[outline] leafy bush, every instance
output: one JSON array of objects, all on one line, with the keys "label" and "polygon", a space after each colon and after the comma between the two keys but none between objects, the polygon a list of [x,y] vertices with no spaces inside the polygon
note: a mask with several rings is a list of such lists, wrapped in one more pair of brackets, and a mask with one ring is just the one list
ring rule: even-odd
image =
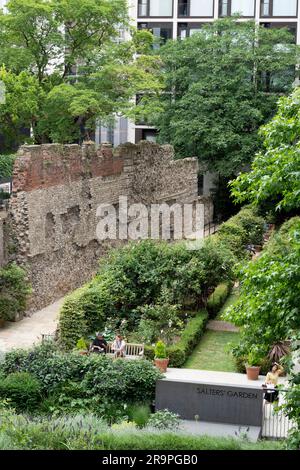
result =
[{"label": "leafy bush", "polygon": [[31,289],[27,279],[25,271],[14,263],[12,263],[0,269],[0,318],[7,320],[13,320],[17,314],[23,314],[25,311],[27,302]]},{"label": "leafy bush", "polygon": [[262,243],[264,230],[264,219],[258,215],[256,210],[248,206],[243,208],[240,212],[221,225],[216,235],[215,236],[221,244],[225,246],[232,251],[232,252],[238,259],[242,259],[246,257],[247,253],[245,249],[247,244],[252,244],[257,245]]},{"label": "leafy bush", "polygon": [[113,361],[105,357],[100,357],[100,359],[94,362],[94,366],[90,367],[85,376],[82,382],[82,386],[87,396],[100,394],[100,396],[113,400],[123,400],[131,402],[152,400],[154,396],[156,382],[161,376],[160,372],[149,362],[145,360],[129,361],[119,360]]},{"label": "leafy bush", "polygon": [[223,280],[227,280],[232,278],[233,255],[223,246],[219,246],[214,240],[205,240],[200,248],[196,250],[189,250],[185,243],[178,243],[170,244],[148,240],[137,243],[131,243],[120,249],[111,250],[107,258],[101,261],[99,272],[93,281],[69,296],[62,308],[60,315],[59,336],[61,342],[66,349],[72,349],[80,337],[85,337],[89,332],[103,327],[106,318],[116,319],[116,329],[120,328],[123,321],[127,321],[127,328],[129,332],[136,331],[142,335],[144,325],[147,337],[153,338],[153,327],[149,321],[165,322],[165,325],[156,325],[162,329],[169,330],[168,321],[172,321],[173,327],[176,331],[179,311],[179,307],[188,304],[189,308],[198,307],[205,304],[211,288],[215,287]]},{"label": "leafy bush", "polygon": [[156,428],[162,430],[170,430],[174,431],[178,429],[180,421],[179,420],[180,416],[174,413],[173,413],[166,409],[166,410],[157,411],[152,415],[150,417],[148,421],[148,427],[151,427]]},{"label": "leafy bush", "polygon": [[14,162],[16,158],[16,155],[12,154],[6,154],[2,155],[1,153],[0,158],[0,178],[9,178],[12,176],[13,170]]},{"label": "leafy bush", "polygon": [[27,410],[33,410],[37,406],[41,399],[41,387],[40,383],[32,374],[25,372],[16,372],[9,375],[3,379],[0,383],[0,398],[9,399],[11,403],[16,409],[20,411]]},{"label": "leafy bush", "polygon": [[248,264],[241,269],[240,274],[241,283],[239,300],[224,313],[223,317],[241,327],[241,342],[234,350],[235,356],[245,356],[254,347],[258,348],[260,355],[266,357],[271,349],[273,344],[282,341],[289,340],[300,327],[299,302],[298,286],[300,282],[300,268],[299,264],[300,254],[300,217],[295,217],[281,228],[278,233],[274,235],[258,259],[254,262]]},{"label": "leafy bush", "polygon": [[[99,355],[82,356],[75,353],[65,353],[57,350],[53,344],[46,344],[35,347],[32,351],[15,351],[7,353],[3,362],[0,367],[0,373],[5,375],[13,373],[30,373],[39,381],[42,392],[50,400],[44,406],[44,410],[51,408],[77,410],[90,409],[102,412],[117,402],[143,402],[152,400],[154,396],[156,380],[162,376],[157,369],[149,362],[145,360],[129,361],[120,359],[115,361],[107,357]],[[101,409],[101,402],[105,402],[103,407]]]},{"label": "leafy bush", "polygon": [[127,416],[130,421],[135,423],[138,428],[142,428],[146,426],[148,422],[151,412],[149,405],[141,404],[130,404],[126,409]]},{"label": "leafy bush", "polygon": [[162,341],[158,341],[155,347],[154,353],[155,355],[155,359],[166,359],[167,357],[166,347],[165,345]]},{"label": "leafy bush", "polygon": [[209,313],[210,316],[212,317],[216,316],[225,303],[231,291],[232,287],[232,283],[221,283],[214,291],[210,296],[207,303],[207,309]]},{"label": "leafy bush", "polygon": [[255,449],[259,450],[268,449],[278,450],[283,448],[283,443],[271,441],[262,441],[255,443],[236,439],[204,436],[186,435],[170,430],[159,430],[154,428],[136,429],[132,422],[110,427],[99,416],[86,413],[49,419],[48,417],[29,418],[28,416],[18,415],[11,412],[5,416],[1,415],[0,434],[0,449],[41,450],[153,450],[243,450]]},{"label": "leafy bush", "polygon": [[[175,344],[167,348],[167,357],[169,357],[169,365],[172,367],[182,367],[186,361],[189,355],[198,343],[203,334],[208,316],[207,311],[201,310],[195,317],[190,319],[181,334],[180,340]],[[155,355],[154,348],[153,346],[145,346],[145,355],[148,359],[153,360]]]}]

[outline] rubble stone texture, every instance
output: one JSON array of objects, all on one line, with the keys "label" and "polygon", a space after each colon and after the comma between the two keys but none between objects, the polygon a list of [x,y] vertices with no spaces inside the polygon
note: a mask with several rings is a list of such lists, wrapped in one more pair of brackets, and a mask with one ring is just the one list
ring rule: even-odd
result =
[{"label": "rubble stone texture", "polygon": [[[196,158],[188,158],[181,160],[173,160],[173,148],[142,141],[139,145],[126,144],[114,149],[107,143],[97,149],[94,143],[86,143],[82,146],[49,144],[38,146],[22,146],[15,163],[13,181],[13,192],[10,202],[9,215],[6,222],[11,247],[9,257],[26,267],[33,287],[33,294],[30,307],[31,311],[44,307],[85,282],[97,271],[98,261],[111,246],[115,246],[125,241],[97,240],[96,227],[99,220],[96,215],[97,207],[101,204],[113,204],[117,209],[120,196],[127,196],[129,205],[134,202],[148,204],[155,203],[190,203],[198,200],[198,163]],[[212,203],[208,198],[202,198],[205,205],[205,221],[209,222],[212,217]]]}]

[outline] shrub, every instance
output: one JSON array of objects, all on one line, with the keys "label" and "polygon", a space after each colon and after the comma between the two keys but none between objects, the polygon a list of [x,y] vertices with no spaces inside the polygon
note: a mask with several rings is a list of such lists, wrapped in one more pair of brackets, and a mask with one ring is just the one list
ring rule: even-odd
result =
[{"label": "shrub", "polygon": [[[172,367],[182,367],[186,361],[187,358],[194,348],[198,343],[203,334],[208,316],[207,311],[201,310],[195,317],[190,319],[181,334],[180,340],[174,345],[167,347],[167,357],[169,357],[169,365]],[[153,346],[145,346],[145,355],[148,359],[153,360],[155,355]]]},{"label": "shrub", "polygon": [[25,311],[27,302],[31,289],[28,281],[26,277],[26,272],[14,263],[12,263],[0,269],[0,318],[7,320],[12,320],[19,314],[23,314]]},{"label": "shrub", "polygon": [[249,206],[243,208],[240,212],[221,225],[216,235],[215,236],[220,244],[227,247],[239,259],[245,258],[247,253],[245,249],[247,244],[252,244],[257,245],[262,243],[265,223],[264,219],[258,215],[256,210]]},{"label": "shrub", "polygon": [[[189,250],[185,243],[177,243],[171,244],[146,240],[138,243],[131,243],[120,249],[111,250],[107,258],[101,261],[99,272],[92,282],[83,287],[67,298],[62,308],[60,316],[59,334],[60,340],[66,349],[72,349],[80,337],[85,336],[90,332],[103,327],[103,323],[107,318],[116,319],[117,330],[125,319],[129,333],[136,330],[143,335],[142,326],[146,328],[145,332],[147,337],[153,338],[153,326],[148,320],[162,321],[172,319],[173,325],[177,328],[174,318],[179,312],[178,306],[188,304],[190,309],[197,308],[206,302],[210,288],[214,288],[223,280],[227,280],[232,278],[233,255],[225,246],[220,246],[213,240],[205,240],[198,250]],[[139,329],[140,321],[144,322]]]},{"label": "shrub", "polygon": [[101,357],[94,363],[94,367],[89,368],[82,382],[82,386],[87,396],[100,394],[100,396],[112,400],[123,400],[131,402],[152,400],[154,398],[156,382],[161,376],[160,372],[149,362],[145,360],[129,361],[120,360],[114,361],[104,357]]},{"label": "shrub", "polygon": [[161,341],[158,341],[155,347],[154,356],[155,354],[155,359],[165,359],[168,357],[167,354],[166,348],[165,344]]},{"label": "shrub", "polygon": [[210,296],[207,303],[207,309],[209,313],[210,316],[212,317],[216,316],[225,303],[231,291],[232,287],[232,283],[221,283],[214,291]]},{"label": "shrub", "polygon": [[4,154],[6,155],[1,154],[0,157],[0,178],[9,178],[12,176],[13,170],[14,162],[16,158],[16,155],[12,154]]},{"label": "shrub", "polygon": [[235,349],[238,355],[246,355],[253,348],[258,348],[262,357],[266,357],[274,344],[283,341],[289,340],[300,327],[299,306],[299,294],[295,286],[299,285],[300,279],[299,259],[300,255],[300,242],[299,238],[300,218],[295,216],[293,223],[288,223],[289,231],[284,224],[278,233],[274,235],[257,260],[242,267],[239,274],[241,279],[239,300],[226,311],[223,317],[241,327],[240,344]]},{"label": "shrub", "polygon": [[166,410],[157,411],[157,412],[150,416],[149,420],[148,421],[148,427],[152,427],[161,430],[169,430],[176,431],[179,427],[179,415],[176,414],[171,412],[166,409]]},{"label": "shrub", "polygon": [[137,427],[142,428],[146,426],[148,422],[149,418],[151,414],[150,406],[149,405],[141,404],[131,404],[126,408],[126,412],[130,421],[136,423]]},{"label": "shrub", "polygon": [[33,410],[37,406],[41,399],[41,387],[40,383],[32,374],[25,372],[17,372],[8,375],[5,379],[0,381],[0,397],[8,399],[11,401],[11,405],[20,411],[27,410]]}]

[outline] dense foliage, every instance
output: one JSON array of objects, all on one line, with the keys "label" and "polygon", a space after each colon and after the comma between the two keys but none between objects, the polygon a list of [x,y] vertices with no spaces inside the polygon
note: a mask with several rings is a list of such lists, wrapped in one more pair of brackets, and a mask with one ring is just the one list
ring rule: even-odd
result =
[{"label": "dense foliage", "polygon": [[17,156],[9,154],[7,155],[0,155],[0,178],[8,178],[12,176],[14,162],[16,157]]},{"label": "dense foliage", "polygon": [[158,60],[150,54],[152,41],[152,35],[146,31],[141,32],[135,31],[130,40],[122,39],[121,35],[129,24],[127,2],[123,0],[27,0],[9,0],[6,5],[6,13],[0,12],[0,65],[0,77],[6,89],[5,103],[0,106],[0,124],[7,149],[30,138],[21,132],[22,128],[32,129],[34,143],[57,142],[65,143],[89,139],[95,127],[96,118],[106,121],[117,111],[125,114],[135,107],[131,97],[146,90],[155,93],[160,90],[162,75],[156,72],[160,66]]},{"label": "dense foliage", "polygon": [[41,386],[39,380],[27,372],[17,372],[9,374],[5,377],[1,377],[0,386],[0,398],[8,399],[9,397],[11,405],[15,407],[19,411],[31,411],[35,409],[41,400]]},{"label": "dense foliage", "polygon": [[281,211],[299,211],[300,207],[300,125],[299,121],[300,103],[300,89],[296,89],[292,95],[288,97],[282,97],[279,102],[278,112],[274,118],[265,126],[261,129],[260,133],[264,140],[264,147],[262,151],[257,154],[252,164],[252,172],[241,174],[236,180],[232,182],[232,193],[239,202],[249,201],[265,209]]},{"label": "dense foliage", "polygon": [[[156,430],[152,428],[138,429],[133,422],[125,422],[110,427],[97,416],[85,413],[72,416],[64,416],[50,420],[46,418],[30,418],[25,415],[18,415],[7,408],[2,410],[0,402],[0,450],[11,450],[15,449],[26,450],[138,450],[241,450],[252,449],[263,450],[282,449],[282,443],[271,441],[263,441],[255,443],[240,439],[187,435],[167,430]],[[159,421],[156,417],[155,422]]]},{"label": "dense foliage", "polygon": [[[240,22],[235,18],[219,20],[201,27],[201,31],[182,41],[169,41],[160,51],[166,81],[164,94],[160,94],[157,101],[150,96],[144,98],[144,102],[160,131],[159,140],[173,144],[179,157],[194,155],[208,168],[226,177],[234,174],[250,163],[261,142],[258,133],[259,127],[266,122],[275,114],[278,97],[283,93],[288,93],[292,86],[298,54],[297,46],[293,45],[294,37],[285,29],[265,28],[252,22]],[[278,44],[286,44],[286,47],[278,47]]]},{"label": "dense foliage", "polygon": [[241,280],[240,295],[239,299],[225,314],[225,318],[241,327],[241,343],[235,351],[236,356],[246,355],[251,351],[256,351],[262,356],[267,356],[273,344],[283,340],[289,340],[300,327],[299,297],[300,281],[300,218],[296,217],[287,221],[273,237],[257,260],[243,267],[240,272]]},{"label": "dense foliage", "polygon": [[127,331],[140,332],[140,338],[151,342],[162,330],[169,335],[172,328],[175,330],[182,327],[186,311],[196,309],[207,300],[209,289],[217,286],[221,280],[231,279],[233,256],[229,250],[211,240],[205,242],[200,250],[191,250],[184,244],[175,244],[159,243],[148,240],[137,243],[132,243],[121,249],[112,250],[106,259],[101,262],[99,272],[93,281],[67,298],[60,313],[59,333],[62,343],[69,348],[74,346],[79,338],[98,328],[114,324],[114,328],[119,329],[126,326]]},{"label": "dense foliage", "polygon": [[148,240],[130,244],[122,248],[114,249],[101,262],[98,274],[90,283],[68,296],[60,312],[59,333],[60,340],[64,347],[71,349],[81,337],[85,337],[99,329],[118,330],[135,342],[152,343],[161,338],[170,345],[194,315],[194,312],[206,306],[210,294],[221,282],[234,280],[234,266],[237,261],[247,257],[246,244],[261,244],[265,221],[247,206],[238,214],[222,225],[217,235],[211,237],[194,246],[183,242],[170,244]]},{"label": "dense foliage", "polygon": [[[208,316],[206,311],[200,311],[192,318],[188,322],[184,329],[180,333],[180,339],[174,344],[168,347],[167,348],[167,356],[169,359],[169,367],[182,367],[193,350],[198,343],[204,332],[207,321]],[[146,345],[145,348],[145,356],[149,359],[153,360],[155,355],[155,350],[154,346]]]},{"label": "dense foliage", "polygon": [[31,288],[26,276],[26,272],[20,267],[13,263],[0,269],[0,319],[8,320],[12,320],[19,314],[25,313],[28,297],[31,292]]},{"label": "dense foliage", "polygon": [[[17,350],[7,353],[0,367],[1,381],[0,394],[2,398],[10,399],[18,409],[30,408],[43,413],[63,412],[70,413],[89,410],[109,420],[116,421],[129,403],[140,402],[151,402],[154,396],[156,381],[162,374],[149,362],[145,360],[133,361],[115,360],[96,354],[85,356],[75,353],[63,353],[52,343],[47,343],[28,350]],[[29,390],[35,390],[31,394],[31,399]]]}]

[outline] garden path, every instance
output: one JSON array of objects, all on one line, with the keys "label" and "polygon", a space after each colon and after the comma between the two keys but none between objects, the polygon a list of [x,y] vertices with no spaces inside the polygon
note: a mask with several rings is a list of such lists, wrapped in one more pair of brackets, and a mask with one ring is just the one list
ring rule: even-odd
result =
[{"label": "garden path", "polygon": [[229,322],[216,320],[210,320],[207,325],[207,330],[220,331],[239,332],[239,328],[237,327],[233,324]]},{"label": "garden path", "polygon": [[18,322],[7,322],[4,327],[0,329],[0,353],[4,353],[16,348],[30,348],[33,344],[41,342],[42,334],[51,334],[55,332],[58,321],[58,314],[64,300],[64,297],[50,305],[34,313],[29,317],[24,318]]}]

